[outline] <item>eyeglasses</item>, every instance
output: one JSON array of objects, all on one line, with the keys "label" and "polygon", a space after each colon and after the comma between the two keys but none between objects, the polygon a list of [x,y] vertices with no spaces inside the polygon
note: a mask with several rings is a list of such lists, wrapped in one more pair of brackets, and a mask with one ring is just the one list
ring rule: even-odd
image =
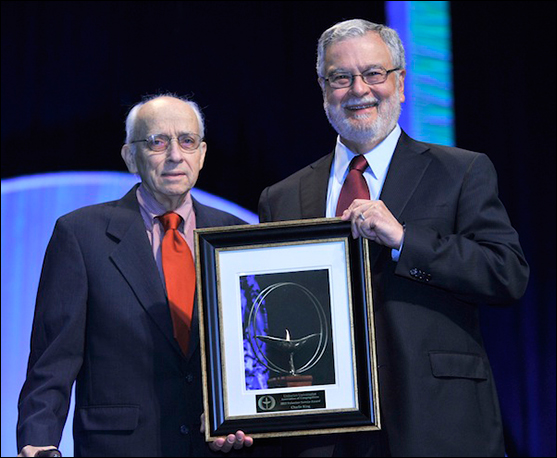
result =
[{"label": "eyeglasses", "polygon": [[168,149],[172,140],[176,139],[180,147],[187,153],[194,153],[200,145],[203,140],[203,138],[197,134],[193,133],[185,133],[173,138],[164,134],[159,134],[151,135],[145,139],[132,141],[130,143],[146,142],[149,149],[154,152],[163,152]]},{"label": "eyeglasses", "polygon": [[373,85],[385,82],[389,74],[400,69],[399,67],[389,70],[379,67],[368,71],[363,74],[337,73],[332,75],[327,78],[322,78],[328,83],[331,88],[336,89],[351,87],[356,76],[360,76],[367,85]]}]

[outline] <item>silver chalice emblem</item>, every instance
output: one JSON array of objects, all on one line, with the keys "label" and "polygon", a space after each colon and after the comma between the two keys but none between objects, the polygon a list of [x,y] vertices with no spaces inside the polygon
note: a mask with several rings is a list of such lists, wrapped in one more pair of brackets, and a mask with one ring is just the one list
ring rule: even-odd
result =
[{"label": "silver chalice emblem", "polygon": [[[260,292],[255,301],[247,322],[247,338],[255,356],[262,365],[279,376],[269,380],[269,387],[311,385],[312,376],[308,374],[302,375],[318,363],[326,350],[329,340],[329,331],[326,316],[322,306],[312,292],[300,284],[291,282],[280,282],[269,286]],[[271,294],[282,288],[285,294],[294,289],[299,296],[300,291],[308,300],[300,304],[300,316],[308,317],[315,331],[301,337],[293,338],[289,326],[284,328],[284,337],[256,334],[256,321],[262,305]],[[283,354],[287,358],[273,359],[263,349],[264,345],[273,350],[272,354],[277,355]],[[286,317],[286,320],[298,320],[299,316]],[[303,349],[309,349],[309,357],[307,351],[303,353]],[[300,360],[299,355],[307,355]],[[275,302],[275,306],[281,306]],[[311,352],[312,347],[316,349]],[[288,293],[284,297],[288,298]]]}]

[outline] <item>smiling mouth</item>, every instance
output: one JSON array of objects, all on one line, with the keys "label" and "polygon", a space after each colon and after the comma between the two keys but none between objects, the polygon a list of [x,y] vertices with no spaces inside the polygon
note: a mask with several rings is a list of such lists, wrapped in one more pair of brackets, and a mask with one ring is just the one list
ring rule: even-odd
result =
[{"label": "smiling mouth", "polygon": [[370,103],[355,105],[350,105],[343,107],[346,109],[350,111],[356,111],[363,110],[376,107],[378,106],[378,102],[374,102]]}]

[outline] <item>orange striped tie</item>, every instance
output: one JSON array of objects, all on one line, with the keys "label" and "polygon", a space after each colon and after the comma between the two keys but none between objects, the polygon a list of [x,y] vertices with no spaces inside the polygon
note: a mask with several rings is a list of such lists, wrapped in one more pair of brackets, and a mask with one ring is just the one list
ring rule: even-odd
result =
[{"label": "orange striped tie", "polygon": [[195,268],[192,254],[188,245],[177,229],[182,220],[181,216],[173,212],[167,212],[159,218],[165,230],[165,234],[162,241],[162,263],[169,305],[173,324],[174,336],[178,342],[184,354],[187,355],[190,337],[195,288]]}]

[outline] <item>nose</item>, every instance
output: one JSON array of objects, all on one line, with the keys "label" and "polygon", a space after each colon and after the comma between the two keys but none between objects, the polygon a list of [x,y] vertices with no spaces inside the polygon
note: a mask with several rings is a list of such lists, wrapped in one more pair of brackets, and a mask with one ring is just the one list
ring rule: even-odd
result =
[{"label": "nose", "polygon": [[353,94],[357,96],[361,96],[369,92],[370,91],[370,87],[364,82],[362,75],[355,75],[353,81],[353,83],[350,89]]},{"label": "nose", "polygon": [[167,156],[170,161],[176,162],[180,162],[183,160],[183,156],[182,151],[180,147],[176,138],[172,138],[174,139],[171,139],[167,149]]}]

